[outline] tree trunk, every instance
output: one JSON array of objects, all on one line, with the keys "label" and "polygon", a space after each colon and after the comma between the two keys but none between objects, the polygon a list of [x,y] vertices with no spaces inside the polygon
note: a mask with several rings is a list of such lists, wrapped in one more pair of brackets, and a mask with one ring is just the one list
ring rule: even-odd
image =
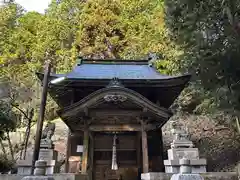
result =
[{"label": "tree trunk", "polygon": [[9,147],[10,152],[12,159],[13,161],[14,159],[14,155],[13,148],[10,137],[9,132],[7,132],[7,139]]},{"label": "tree trunk", "polygon": [[28,124],[26,130],[26,136],[25,140],[24,144],[25,142],[24,147],[24,152],[23,159],[25,160],[26,159],[26,155],[28,146],[28,143],[30,135],[31,127],[31,122],[32,122],[29,118]]},{"label": "tree trunk", "polygon": [[[23,138],[20,139],[21,144],[19,145],[21,146],[20,149],[20,158],[19,156],[20,160],[23,159],[24,143],[25,141],[25,137],[24,135],[23,141],[23,143],[21,139]],[[22,133],[20,133],[20,137],[22,137]]]},{"label": "tree trunk", "polygon": [[238,117],[235,118],[236,122],[237,130],[240,135],[240,125]]},{"label": "tree trunk", "polygon": [[20,159],[25,159],[24,153],[25,149],[25,144],[27,137],[26,136],[27,132],[27,128],[26,126],[26,130],[25,130],[23,142],[21,144]]},{"label": "tree trunk", "polygon": [[2,140],[0,137],[0,143],[4,156],[5,159],[7,159],[7,153]]}]

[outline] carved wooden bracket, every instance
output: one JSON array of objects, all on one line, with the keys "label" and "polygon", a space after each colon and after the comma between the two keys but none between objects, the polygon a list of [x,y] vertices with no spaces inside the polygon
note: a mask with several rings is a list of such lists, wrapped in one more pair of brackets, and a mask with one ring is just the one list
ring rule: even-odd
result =
[{"label": "carved wooden bracket", "polygon": [[127,97],[122,95],[114,94],[110,94],[105,96],[104,95],[104,100],[107,102],[123,102],[127,100]]},{"label": "carved wooden bracket", "polygon": [[110,81],[108,86],[106,87],[124,87],[122,83],[121,83],[117,77],[114,78]]}]

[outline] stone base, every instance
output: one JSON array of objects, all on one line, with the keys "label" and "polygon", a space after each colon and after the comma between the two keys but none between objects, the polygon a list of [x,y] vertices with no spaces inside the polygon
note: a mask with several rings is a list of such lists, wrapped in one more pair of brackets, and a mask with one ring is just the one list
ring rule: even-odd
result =
[{"label": "stone base", "polygon": [[[39,160],[43,160],[47,161],[47,165],[46,172],[47,175],[51,175],[51,174],[60,172],[59,168],[58,170],[56,166],[56,165],[58,157],[58,152],[53,149],[40,149],[39,154]],[[18,170],[18,174],[23,175],[29,175],[31,174],[32,160],[32,156],[31,156],[26,159],[28,160],[18,160],[17,163]]]},{"label": "stone base", "polygon": [[17,163],[17,168],[18,166],[17,170],[17,174],[22,175],[31,175],[31,171],[32,163],[31,161],[23,160],[18,160]]},{"label": "stone base", "polygon": [[173,174],[171,178],[171,180],[204,180],[204,178],[199,174]]},{"label": "stone base", "polygon": [[175,149],[169,149],[168,152],[168,160],[173,160],[182,159],[183,157],[189,159],[199,159],[199,153],[198,148],[177,148]]},{"label": "stone base", "polygon": [[[19,160],[18,162],[17,160],[17,165],[18,169],[17,170],[17,174],[22,175],[31,175],[31,172],[32,162],[31,162],[24,160]],[[56,166],[56,161],[54,160],[48,160],[47,162],[46,171],[46,175],[51,175],[55,173],[59,172],[59,171]]]},{"label": "stone base", "polygon": [[[207,165],[206,159],[192,159],[191,161],[190,159],[190,164],[192,169],[192,173],[204,173],[208,172],[206,170],[206,163]],[[179,173],[180,171],[180,167],[179,160],[164,160],[165,170],[166,173]]]},{"label": "stone base", "polygon": [[25,177],[21,179],[23,180],[54,180],[54,178],[49,176],[25,176]]},{"label": "stone base", "polygon": [[[205,173],[201,174],[202,177],[207,180],[238,180],[238,176],[236,172],[207,172],[209,173]],[[150,173],[145,173],[141,174],[141,180],[170,180],[173,174],[167,173],[152,172]]]},{"label": "stone base", "polygon": [[[55,174],[49,177],[53,177],[54,180],[89,180],[88,176],[86,175],[80,174],[66,173],[63,173],[59,174]],[[26,176],[14,174],[0,174],[0,180],[20,180],[24,178]],[[35,176],[31,176],[29,177],[33,177]],[[41,177],[43,177],[42,175]],[[45,177],[47,177],[46,175]]]}]

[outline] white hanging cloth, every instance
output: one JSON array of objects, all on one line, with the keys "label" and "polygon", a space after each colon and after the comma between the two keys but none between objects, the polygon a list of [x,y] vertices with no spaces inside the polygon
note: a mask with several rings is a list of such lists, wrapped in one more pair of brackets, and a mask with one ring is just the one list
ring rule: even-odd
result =
[{"label": "white hanging cloth", "polygon": [[113,138],[113,142],[112,157],[112,168],[110,169],[114,170],[118,170],[117,160],[116,147],[116,140],[117,138],[116,133]]}]

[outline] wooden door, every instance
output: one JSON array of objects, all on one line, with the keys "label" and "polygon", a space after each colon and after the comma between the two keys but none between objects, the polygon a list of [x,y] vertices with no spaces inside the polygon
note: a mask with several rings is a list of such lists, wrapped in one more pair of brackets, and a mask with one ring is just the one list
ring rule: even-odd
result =
[{"label": "wooden door", "polygon": [[103,135],[99,135],[95,138],[94,145],[95,143],[94,150],[94,171],[93,175],[94,175],[93,179],[96,180],[127,180],[129,179],[134,180],[138,178],[137,163],[137,148],[136,137],[136,135],[127,135],[129,136],[123,135],[119,135],[118,137],[117,152],[117,161],[119,169],[115,171],[116,170],[111,170],[112,156],[112,145],[113,137],[108,135],[109,136]]}]

